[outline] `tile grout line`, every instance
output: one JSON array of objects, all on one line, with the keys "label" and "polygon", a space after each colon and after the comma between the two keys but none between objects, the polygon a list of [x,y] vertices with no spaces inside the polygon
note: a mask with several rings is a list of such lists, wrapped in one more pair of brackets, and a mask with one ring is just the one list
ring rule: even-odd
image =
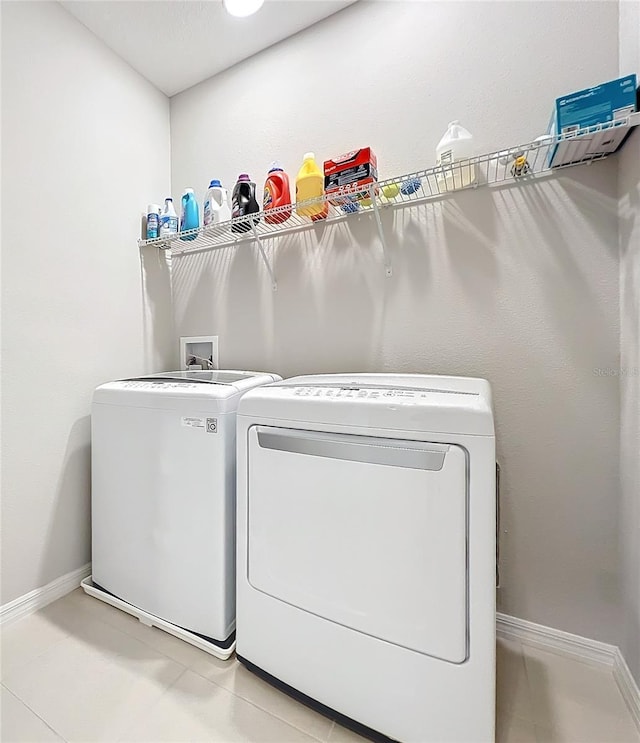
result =
[{"label": "tile grout line", "polygon": [[504,718],[515,719],[526,723],[534,727],[536,723],[534,718],[531,692],[531,688],[528,677],[523,643],[512,638],[498,638],[505,640],[518,646],[522,668],[524,672],[527,693],[529,705],[529,716],[524,716],[517,711],[511,709],[507,712],[500,713],[497,708],[498,692],[497,683],[496,686],[496,727],[499,718]]},{"label": "tile grout line", "polygon": [[[325,739],[317,737],[311,733],[299,727],[292,722],[266,709],[255,702],[247,698],[224,686],[213,679],[204,675],[194,668],[188,667],[187,669],[196,675],[249,704],[255,708],[288,725],[288,726],[321,743],[328,743],[331,733],[336,722],[326,717],[332,724],[329,730],[328,737]],[[313,710],[305,705],[302,705],[305,709]],[[303,704],[295,700],[291,700],[299,704]],[[293,699],[286,695],[288,699]],[[231,661],[234,656],[228,660]]]},{"label": "tile grout line", "polygon": [[[617,690],[620,695],[623,704],[633,725],[635,721],[627,703],[614,676],[612,668],[604,664],[586,660],[582,657],[565,654],[559,651],[555,648],[545,648],[541,647],[536,643],[527,643],[526,641],[521,643],[523,650],[527,647],[547,653],[563,659],[570,663],[582,665],[594,670],[605,671],[609,669],[608,675],[613,687]],[[547,725],[545,720],[539,720],[532,702],[532,715],[534,719],[532,721],[537,743],[548,743],[550,735],[553,735],[553,730]],[[527,662],[527,653],[524,651],[525,670],[528,688],[530,691],[534,688],[529,676],[529,666]]]},{"label": "tile grout line", "polygon": [[[3,670],[1,685],[5,687],[8,691],[12,691],[5,683],[10,675],[30,665],[34,662],[40,659],[51,650],[67,640],[71,637],[71,633],[65,632],[64,636],[54,641],[43,650],[37,654],[19,663],[16,663]],[[15,693],[12,692],[16,697]]]},{"label": "tile grout line", "polygon": [[[24,700],[6,684],[4,677],[0,684],[4,688],[23,704],[60,738],[63,742],[68,743],[68,741],[59,733],[38,713]],[[175,685],[180,678],[184,675],[186,671],[190,670],[188,666],[158,652],[157,653],[182,669],[173,682],[159,694],[158,701],[162,698],[167,691]],[[95,653],[107,664],[112,667],[119,667],[117,661],[101,648],[97,648],[92,645],[90,650]],[[66,636],[53,644],[44,652],[35,658],[29,660],[26,664],[22,664],[22,668],[30,665],[37,660],[41,658],[61,643],[71,639],[76,639],[72,632]],[[92,621],[96,621],[123,635],[131,640],[138,640],[135,637],[119,630],[106,622],[102,622],[94,617],[88,617]],[[150,649],[155,650],[152,646],[141,643]],[[136,722],[138,717],[134,715]]]},{"label": "tile grout line", "polygon": [[177,664],[182,666],[182,670],[174,680],[174,681],[162,691],[154,702],[147,708],[141,710],[139,714],[133,716],[126,730],[122,731],[121,735],[119,735],[117,743],[126,743],[128,732],[134,729],[138,722],[142,720],[144,715],[145,715],[152,711],[163,699],[185,674],[190,669],[182,664]]},{"label": "tile grout line", "polygon": [[544,729],[538,720],[533,697],[533,685],[530,676],[529,666],[527,662],[527,655],[525,651],[524,643],[519,642],[522,654],[525,673],[526,686],[530,704],[532,720],[530,721],[533,728],[535,739],[538,743],[547,743],[546,736],[543,740],[539,736],[539,732]]},{"label": "tile grout line", "polygon": [[327,739],[327,743],[331,741],[332,736],[336,726],[336,722],[337,721],[333,720],[329,732]]},{"label": "tile grout line", "polygon": [[[92,616],[82,606],[77,606],[76,608],[91,619],[107,626],[111,629],[121,633],[132,639],[136,640],[147,647],[153,650],[162,656],[186,669],[190,669],[190,665],[186,665],[182,662],[169,655],[154,644],[138,636],[124,628],[105,619]],[[153,627],[149,627],[132,615],[114,607],[116,611],[132,618],[134,622],[146,628],[152,633],[154,629],[170,637],[174,636],[158,628]],[[98,603],[103,604],[97,599],[90,598]],[[206,652],[201,650],[205,655],[209,655]],[[179,642],[185,642],[177,638]],[[212,655],[211,657],[217,657]]]},{"label": "tile grout line", "polygon": [[65,743],[68,743],[65,738],[42,717],[25,702],[20,696],[5,685],[4,681],[0,683],[1,687],[27,709],[61,740]]},{"label": "tile grout line", "polygon": [[635,727],[640,735],[640,690],[636,681],[630,670],[620,649],[618,648],[614,659],[613,670],[613,675],[622,696],[631,714]]},{"label": "tile grout line", "polygon": [[[320,743],[327,743],[328,739],[320,738],[307,731],[304,730],[296,725],[292,722],[262,707],[256,703],[237,694],[229,689],[224,689],[238,698],[271,717],[285,724],[298,732],[300,732],[311,739],[319,742]],[[329,731],[329,735],[333,728],[331,727]]]},{"label": "tile grout line", "polygon": [[[185,673],[190,670],[189,666],[165,654],[152,645],[117,626],[94,615],[70,599],[73,609],[79,613],[83,622],[89,622],[106,627],[110,630],[119,634],[142,645],[181,669],[179,673],[171,684],[161,692],[158,699],[162,698],[167,691],[174,686]],[[12,671],[17,671],[24,668],[41,659],[60,644],[69,640],[79,639],[74,632],[63,630],[64,636],[54,642],[41,653],[25,662],[16,665]],[[33,709],[15,692],[6,684],[7,679],[4,675],[0,684],[35,715],[63,741],[68,743],[64,737],[59,733],[39,714]],[[118,666],[116,660],[104,649],[91,646],[93,651],[99,655],[109,666]],[[136,723],[139,717],[133,716]],[[58,600],[64,600],[69,594]],[[42,609],[33,613],[38,614]]]},{"label": "tile grout line", "polygon": [[[183,670],[169,686],[163,691],[154,704],[152,708],[161,703],[163,699],[187,672],[190,672],[207,682],[236,698],[250,705],[256,709],[274,719],[303,734],[311,739],[320,743],[328,743],[328,739],[319,738],[304,730],[298,727],[289,721],[274,714],[258,705],[250,700],[219,684],[212,679],[206,677],[190,666],[182,666]],[[142,717],[142,712],[141,715],[136,717],[129,729],[132,729]],[[119,743],[127,739],[120,736]],[[151,710],[144,710],[147,713]],[[333,729],[333,724],[329,732]]]}]

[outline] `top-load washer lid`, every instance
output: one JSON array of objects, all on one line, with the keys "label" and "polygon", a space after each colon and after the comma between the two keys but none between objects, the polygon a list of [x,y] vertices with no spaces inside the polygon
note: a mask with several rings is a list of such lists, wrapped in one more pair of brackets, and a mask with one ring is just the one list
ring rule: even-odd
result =
[{"label": "top-load washer lid", "polygon": [[101,385],[94,391],[93,403],[156,408],[162,407],[166,408],[191,404],[197,405],[199,401],[207,401],[207,409],[222,413],[235,410],[239,398],[245,392],[257,386],[268,384],[281,379],[277,374],[232,370],[212,370],[210,371],[173,371],[120,380]]},{"label": "top-load washer lid", "polygon": [[398,374],[329,374],[294,377],[247,393],[239,403],[238,414],[253,417],[333,424],[353,427],[374,428],[394,430],[494,436],[491,390],[489,383],[480,378]]},{"label": "top-load washer lid", "polygon": [[177,371],[167,372],[133,378],[125,381],[159,380],[157,382],[171,381],[229,385],[236,382],[258,376],[263,376],[263,373],[220,370],[183,370]]}]

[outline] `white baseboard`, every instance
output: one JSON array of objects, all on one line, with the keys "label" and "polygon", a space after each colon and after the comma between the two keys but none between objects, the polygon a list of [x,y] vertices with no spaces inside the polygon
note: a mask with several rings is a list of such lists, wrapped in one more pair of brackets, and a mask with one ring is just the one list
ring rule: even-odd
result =
[{"label": "white baseboard", "polygon": [[612,667],[618,648],[615,646],[507,615],[497,613],[497,635],[505,639],[512,639],[530,646],[552,651],[579,660]]},{"label": "white baseboard", "polygon": [[619,648],[617,648],[617,652],[614,660],[613,671],[614,678],[638,729],[640,732],[640,690]]},{"label": "white baseboard", "polygon": [[609,667],[637,727],[640,732],[640,690],[619,648],[615,646],[503,614],[497,613],[497,636],[504,639],[514,640],[523,644],[549,651],[584,662]]},{"label": "white baseboard", "polygon": [[34,590],[5,604],[0,607],[0,626],[4,626],[28,615],[42,608],[77,588],[82,580],[91,574],[91,562],[56,579],[43,587]]}]

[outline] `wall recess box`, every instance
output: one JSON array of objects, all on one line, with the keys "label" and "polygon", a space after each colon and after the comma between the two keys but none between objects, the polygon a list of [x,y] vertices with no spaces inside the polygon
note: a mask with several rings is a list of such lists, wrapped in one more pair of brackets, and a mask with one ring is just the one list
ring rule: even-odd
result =
[{"label": "wall recess box", "polygon": [[180,368],[183,370],[196,370],[219,369],[218,356],[218,336],[194,336],[192,337],[180,337]]}]

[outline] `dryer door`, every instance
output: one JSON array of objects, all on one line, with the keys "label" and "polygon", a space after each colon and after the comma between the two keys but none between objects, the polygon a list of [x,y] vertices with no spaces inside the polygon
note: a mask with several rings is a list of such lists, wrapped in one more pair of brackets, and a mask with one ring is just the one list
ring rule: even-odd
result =
[{"label": "dryer door", "polygon": [[249,430],[247,579],[254,588],[291,605],[360,632],[423,654],[460,664],[467,656],[467,456],[459,446],[382,438],[256,426]]}]

